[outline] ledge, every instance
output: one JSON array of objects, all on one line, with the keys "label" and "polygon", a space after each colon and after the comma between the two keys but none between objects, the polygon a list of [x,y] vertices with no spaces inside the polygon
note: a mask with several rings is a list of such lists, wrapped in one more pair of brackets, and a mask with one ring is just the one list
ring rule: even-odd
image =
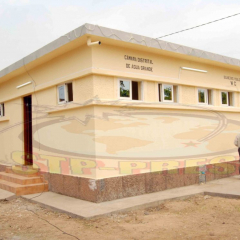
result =
[{"label": "ledge", "polygon": [[238,107],[228,107],[205,105],[191,105],[176,103],[163,103],[149,102],[137,101],[115,100],[91,100],[93,101],[88,101],[81,103],[68,103],[63,105],[57,106],[52,110],[47,110],[46,113],[50,113],[48,114],[54,113],[82,108],[92,106],[104,106],[130,108],[156,109],[165,109],[185,110],[206,111],[227,112],[231,112],[238,113],[240,112],[240,108]]},{"label": "ledge", "polygon": [[79,108],[82,108],[86,106],[90,106],[94,104],[82,104],[66,103],[68,104],[64,104],[55,106],[56,107],[52,110],[48,110],[44,112],[51,114],[49,113],[55,113],[65,111],[71,110]]},{"label": "ledge", "polygon": [[11,120],[9,118],[5,117],[0,117],[0,122],[5,122]]}]

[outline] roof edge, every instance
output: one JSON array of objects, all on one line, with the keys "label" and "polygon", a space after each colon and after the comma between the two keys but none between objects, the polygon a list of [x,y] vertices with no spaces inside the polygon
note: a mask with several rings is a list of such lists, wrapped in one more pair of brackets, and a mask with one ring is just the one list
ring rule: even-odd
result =
[{"label": "roof edge", "polygon": [[16,62],[5,68],[0,71],[0,78],[1,78],[16,70],[41,57],[80,37],[86,34],[94,35],[107,38],[141,45],[149,47],[167,51],[195,57],[213,61],[240,67],[240,60],[201,50],[165,41],[143,36],[131,33],[121,31],[87,23],[77,28],[62,36],[41,48]]}]

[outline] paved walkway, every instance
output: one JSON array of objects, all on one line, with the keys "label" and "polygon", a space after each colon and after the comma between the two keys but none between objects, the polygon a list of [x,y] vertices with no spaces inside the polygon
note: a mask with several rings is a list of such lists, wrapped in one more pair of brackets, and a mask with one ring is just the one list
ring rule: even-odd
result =
[{"label": "paved walkway", "polygon": [[[155,193],[148,194],[106,202],[100,203],[93,203],[69,197],[51,192],[45,192],[41,194],[36,194],[21,196],[24,198],[36,203],[38,203],[43,206],[57,211],[66,213],[74,217],[89,218],[97,217],[110,214],[143,208],[156,206],[163,202],[163,201],[175,199],[182,199],[198,194],[205,194],[214,196],[231,197],[236,198],[240,198],[240,176],[234,176],[234,177],[217,180],[209,182],[205,184],[199,185],[195,185],[163,191]],[[0,199],[11,197],[15,195],[5,191],[0,190]]]},{"label": "paved walkway", "polygon": [[0,200],[5,200],[5,199],[9,200],[17,196],[14,195],[16,194],[11,193],[11,192],[0,189]]}]

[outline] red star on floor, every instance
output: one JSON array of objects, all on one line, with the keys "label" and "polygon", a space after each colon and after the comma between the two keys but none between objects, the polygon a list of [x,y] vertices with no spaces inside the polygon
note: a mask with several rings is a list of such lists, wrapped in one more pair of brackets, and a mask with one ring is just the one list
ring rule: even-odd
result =
[{"label": "red star on floor", "polygon": [[191,141],[187,143],[181,143],[186,145],[184,146],[186,147],[197,147],[198,144],[201,144],[199,143],[195,143]]}]

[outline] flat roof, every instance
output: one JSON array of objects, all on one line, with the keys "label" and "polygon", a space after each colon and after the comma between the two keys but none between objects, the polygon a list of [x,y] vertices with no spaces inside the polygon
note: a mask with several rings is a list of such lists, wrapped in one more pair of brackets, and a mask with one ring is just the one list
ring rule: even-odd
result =
[{"label": "flat roof", "polygon": [[69,43],[82,36],[87,34],[121,41],[136,44],[166,51],[196,57],[230,65],[235,66],[240,66],[240,60],[201,50],[181,45],[160,40],[131,33],[121,31],[99,26],[86,23],[74,30],[64,35],[45,46],[32,53],[20,60],[7,67],[0,71],[0,78],[1,78],[14,71],[23,67],[28,64],[57,49]]}]

